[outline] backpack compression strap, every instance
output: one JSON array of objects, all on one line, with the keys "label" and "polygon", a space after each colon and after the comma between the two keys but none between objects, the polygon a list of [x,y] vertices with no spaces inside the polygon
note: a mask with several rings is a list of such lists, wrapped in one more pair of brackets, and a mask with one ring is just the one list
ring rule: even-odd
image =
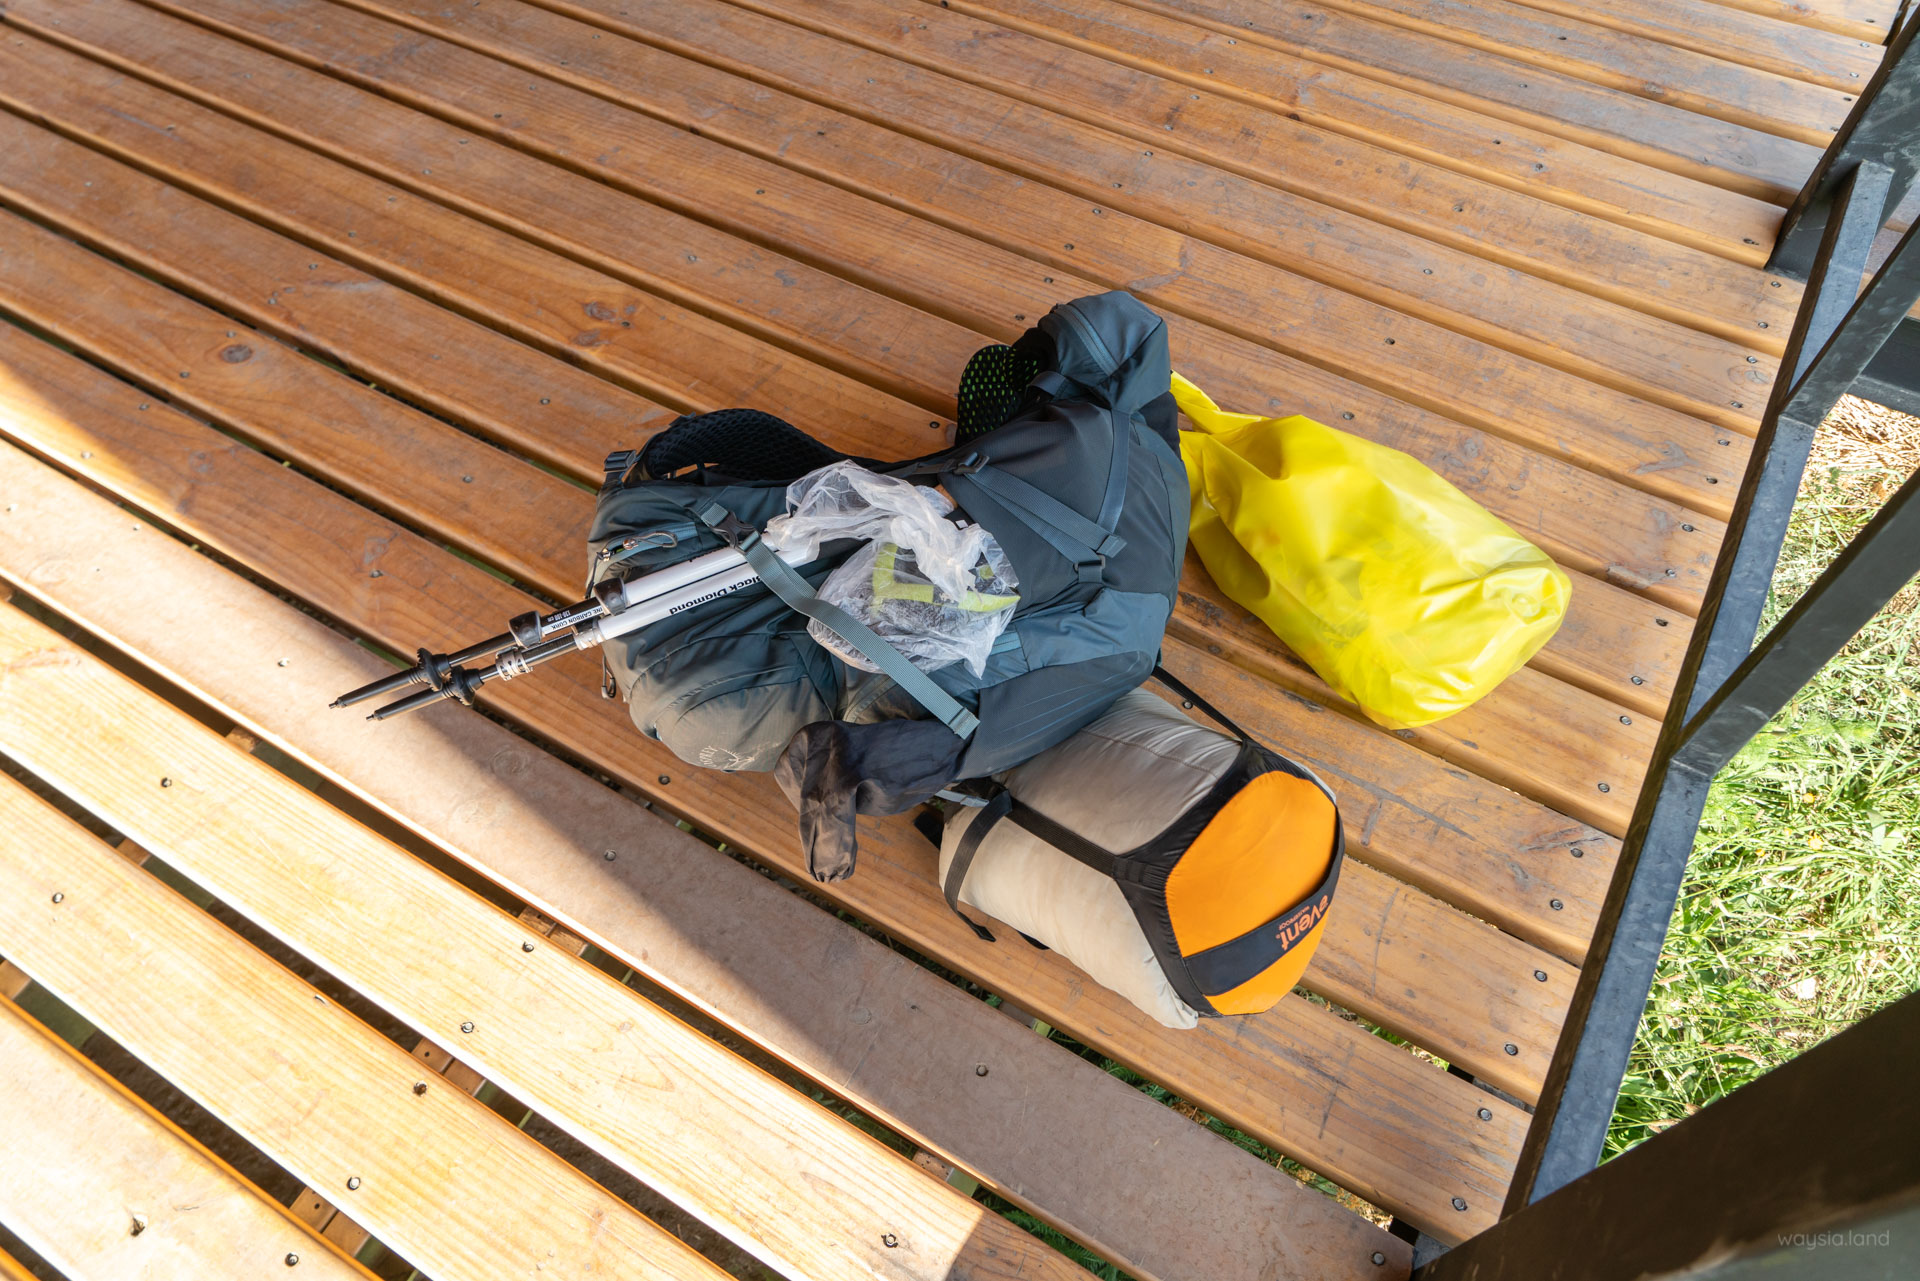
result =
[{"label": "backpack compression strap", "polygon": [[975,815],[957,845],[942,886],[945,899],[951,911],[981,939],[988,942],[994,942],[994,934],[962,912],[959,903],[959,896],[967,874],[986,836],[1011,810],[1015,802],[1010,792],[1001,787]]},{"label": "backpack compression strap", "polygon": [[1105,558],[1116,554],[1127,545],[1112,529],[1087,518],[1021,478],[988,464],[967,470],[972,456],[942,477],[963,501],[968,486],[978,486],[1075,566],[1080,582],[1096,582],[1102,577]]},{"label": "backpack compression strap", "polygon": [[969,738],[979,726],[978,718],[875,632],[843,609],[819,598],[808,583],[765,545],[756,530],[737,519],[718,502],[699,510],[698,516],[743,554],[749,565],[773,593],[794,610],[821,623],[855,648],[960,738]]}]

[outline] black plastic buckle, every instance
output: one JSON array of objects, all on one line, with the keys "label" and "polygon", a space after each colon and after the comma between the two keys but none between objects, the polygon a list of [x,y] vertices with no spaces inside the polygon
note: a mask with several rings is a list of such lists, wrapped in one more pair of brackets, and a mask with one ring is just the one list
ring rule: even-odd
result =
[{"label": "black plastic buckle", "polygon": [[630,448],[617,450],[608,454],[604,460],[605,484],[610,485],[625,479],[627,475],[640,458],[640,450]]}]

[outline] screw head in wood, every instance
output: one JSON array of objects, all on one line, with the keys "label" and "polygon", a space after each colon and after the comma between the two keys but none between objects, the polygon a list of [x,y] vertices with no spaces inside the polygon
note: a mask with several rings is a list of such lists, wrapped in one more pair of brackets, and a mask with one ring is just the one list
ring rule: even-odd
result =
[{"label": "screw head in wood", "polygon": [[977,1077],[986,1077],[989,1073],[989,1067],[985,1064],[977,1064],[974,1070]]},{"label": "screw head in wood", "polygon": [[1540,982],[1547,982],[1549,975],[1543,970],[1536,970],[1532,973],[1535,979]]},{"label": "screw head in wood", "polygon": [[295,1267],[300,1261],[300,1256],[296,1253],[291,1252],[284,1256],[284,1264],[288,1267]]},{"label": "screw head in wood", "polygon": [[603,852],[603,857],[604,861],[615,861],[617,855],[616,851],[610,849]]},{"label": "screw head in wood", "polygon": [[1510,1056],[1517,1056],[1519,1052],[1517,1045],[1510,1043],[1506,1043],[1503,1047],[1505,1053]]},{"label": "screw head in wood", "polygon": [[470,1034],[475,1030],[475,1024],[470,1021],[465,1021],[460,1024],[460,1032]]},{"label": "screw head in wood", "polygon": [[416,1095],[423,1095],[427,1092],[428,1086],[426,1081],[416,1081],[412,1087],[412,1093]]},{"label": "screw head in wood", "polygon": [[350,1176],[346,1181],[346,1188],[351,1191],[356,1190],[361,1186],[361,1179],[357,1176]]},{"label": "screw head in wood", "polygon": [[159,781],[159,785],[163,788],[170,788],[173,784],[171,777],[162,777]]},{"label": "screw head in wood", "polygon": [[1477,1112],[1479,1119],[1486,1121],[1490,1121],[1493,1115],[1490,1109],[1481,1106]]},{"label": "screw head in wood", "polygon": [[1451,1205],[1457,1211],[1465,1211],[1468,1207],[1466,1202],[1463,1198],[1457,1197],[1451,1198]]},{"label": "screw head in wood", "polygon": [[890,1233],[882,1234],[881,1240],[884,1246],[891,1249],[897,1247],[898,1243],[898,1239],[896,1235]]},{"label": "screw head in wood", "polygon": [[1603,782],[1597,784],[1597,789],[1603,793],[1610,793],[1610,784]]},{"label": "screw head in wood", "polygon": [[1563,910],[1564,906],[1563,901],[1556,898],[1549,901],[1552,910],[1558,911]]},{"label": "screw head in wood", "polygon": [[1376,1266],[1383,1266],[1386,1260],[1384,1253],[1376,1251],[1371,1254],[1371,1262]]},{"label": "screw head in wood", "polygon": [[57,904],[62,903],[65,897],[63,892],[54,892],[51,897],[52,903]]},{"label": "screw head in wood", "polygon": [[657,780],[660,785],[669,785],[671,781],[670,775],[663,774],[658,776]]}]

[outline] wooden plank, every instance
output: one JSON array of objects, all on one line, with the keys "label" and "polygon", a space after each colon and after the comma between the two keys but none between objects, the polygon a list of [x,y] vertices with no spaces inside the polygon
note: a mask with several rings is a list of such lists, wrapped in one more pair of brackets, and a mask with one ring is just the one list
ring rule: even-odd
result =
[{"label": "wooden plank", "polygon": [[[1443,174],[1365,143],[1334,136],[1300,120],[1207,93],[1197,96],[1164,79],[1135,72],[942,9],[922,23],[916,0],[824,0],[805,6],[782,5],[779,16],[807,21],[844,37],[853,32],[876,39],[880,50],[1064,112],[1155,146],[1184,149],[1297,195],[1409,230],[1623,303],[1720,328],[1737,341],[1764,338],[1749,315],[1755,287],[1751,271],[1700,251],[1675,246],[1472,179]],[[256,11],[228,0],[184,0],[177,6],[198,13],[245,13],[248,31],[294,26],[295,14],[262,24]],[[1128,192],[1155,185],[1150,176],[1134,175],[1116,196],[1111,180],[1081,184],[1093,199],[1127,208]],[[1350,229],[1336,214],[1327,231],[1362,244],[1380,232],[1367,224]],[[1166,138],[1156,122],[1164,118],[1177,124],[1177,140]],[[984,99],[968,110],[1003,112]],[[373,63],[386,81],[386,60]]]},{"label": "wooden plank", "polygon": [[[1746,343],[1764,350],[1776,345],[1771,313],[1778,304],[1751,269],[1417,164],[1213,94],[1206,94],[913,0],[782,0],[774,22],[713,1],[587,0],[597,17],[619,8],[619,26],[672,35],[672,48],[724,50],[729,64],[752,64],[756,75],[987,161],[1074,191],[1099,208],[1119,208],[1265,257],[1278,264],[1604,382],[1632,378],[1634,392],[1662,400],[1692,388],[1704,415],[1721,411],[1719,357]],[[1693,300],[1645,269],[1650,243],[1700,290]],[[1567,313],[1608,317],[1573,340]],[[1406,251],[1408,229],[1425,238],[1417,265]],[[1569,297],[1553,284],[1574,284],[1595,297]],[[1684,345],[1663,352],[1653,334],[1665,334]],[[1453,270],[1462,255],[1476,263],[1477,275]],[[1486,273],[1489,256],[1516,271]],[[1579,233],[1546,231],[1547,224],[1579,226]],[[1653,312],[1684,325],[1655,324]]]},{"label": "wooden plank", "polygon": [[1659,43],[1826,86],[1855,96],[1879,64],[1887,32],[1883,28],[1849,36],[1815,27],[1741,12],[1718,0],[1609,0],[1599,5],[1581,5],[1568,0],[1518,0],[1523,6],[1648,38]]},{"label": "wooden plank", "polygon": [[[947,413],[953,379],[930,379],[925,372],[959,366],[983,342],[979,336],[776,252],[742,241],[675,212],[633,199],[560,168],[544,165],[363,93],[122,0],[78,6],[51,0],[7,15],[24,25],[67,38],[105,35],[104,46],[138,54],[138,60],[182,86],[228,82],[232,96],[272,105],[269,114],[249,117],[274,131],[346,149],[387,181],[414,188],[604,273],[768,342],[768,359],[794,344],[785,315],[796,296],[805,297],[822,320],[807,329],[812,361],[938,415]],[[624,308],[604,297],[564,309],[589,323],[615,324]],[[896,348],[926,353],[925,365],[904,365],[885,356]],[[486,262],[496,233],[470,242],[470,253]],[[311,109],[277,121],[289,99],[307,101]],[[260,158],[303,154],[282,144]],[[568,343],[600,341],[574,328]],[[443,237],[466,234],[458,226],[438,232]],[[358,226],[356,240],[378,233]]]},{"label": "wooden plank", "polygon": [[[1275,307],[1317,315],[1314,326],[1266,323],[1284,345],[1324,365],[1345,366],[1399,394],[1420,396],[1449,412],[1716,515],[1726,503],[1704,473],[1718,462],[1714,440],[1727,434],[1690,417],[1698,413],[1741,433],[1751,433],[1757,411],[1728,389],[1749,383],[1768,367],[1735,344],[1661,324],[1641,335],[1638,315],[1586,326],[1586,338],[1530,352],[1547,365],[1578,363],[1582,377],[1571,377],[1370,302],[1332,293],[1309,279],[1267,272],[1279,278],[1214,295],[1201,317],[1273,316]],[[591,244],[626,245],[631,203],[602,188],[534,164],[517,151],[495,148],[329,81],[136,10],[119,20],[111,4],[74,15],[64,0],[32,0],[15,21],[50,23],[49,14],[66,11],[58,33],[65,39],[84,33],[94,48],[167,76],[169,85],[213,99],[270,129],[286,96],[339,103],[335,109],[303,116],[302,140],[487,217],[506,218],[528,235],[567,238],[574,256],[604,255]],[[459,124],[498,133],[493,107],[525,108],[512,125],[569,111],[573,128],[547,154],[571,166],[581,154],[603,157],[594,168],[642,172],[648,198],[688,203],[682,166],[650,153],[676,133],[646,119],[610,120],[608,105],[502,67],[321,4],[262,11],[256,6],[205,0],[193,6],[301,58],[325,58],[331,68],[444,113],[452,96]],[[854,209],[844,221],[810,210],[818,229],[833,228],[833,263],[867,275],[881,292],[920,295],[926,306],[999,338],[1019,332],[1020,320],[1085,282],[1069,278],[1036,280],[1033,262],[1010,264],[1011,299],[993,299],[979,278],[1000,264],[981,262],[979,247],[960,244],[959,269],[950,274],[926,271],[912,230],[871,226],[872,210]],[[787,327],[780,341],[838,368],[846,358],[817,337],[850,327],[845,310],[800,326],[796,310],[809,306],[831,310],[831,297],[816,299],[798,264],[769,261],[736,286],[735,304]],[[897,370],[903,359],[923,370],[957,369],[980,339],[970,334],[954,343],[927,336],[882,343],[901,379],[945,393],[951,378]],[[1436,249],[1440,256],[1425,276],[1398,253],[1375,256],[1431,294],[1443,274],[1465,293],[1490,289],[1482,261]],[[1071,222],[1032,218],[1029,240],[1043,245],[1085,223],[1093,241],[1127,241],[1129,228],[1102,228],[1109,216],[1059,194],[1072,209]],[[769,173],[735,178],[738,202],[714,192],[687,207],[710,218],[714,206],[740,209],[732,218],[767,222]],[[1592,346],[1600,334],[1641,351],[1674,387],[1664,389],[1622,372]],[[1348,329],[1379,334],[1386,362],[1356,363],[1352,345],[1330,341]],[[1644,420],[1650,432],[1675,435],[1664,450],[1618,435],[1617,425],[1625,416]],[[1490,371],[1474,388],[1494,388],[1490,398],[1468,394],[1464,380],[1436,376],[1465,362]],[[671,248],[661,270],[690,273],[689,285],[702,288],[709,268],[687,266],[680,248]],[[1096,265],[1097,244],[1053,256],[1078,271]],[[1759,288],[1750,271],[1698,254],[1715,271],[1732,271],[1747,294]],[[714,173],[714,149],[680,135],[704,173]],[[927,318],[904,309],[886,326],[908,336]],[[786,237],[793,228],[742,227],[749,238]],[[1108,276],[1106,284],[1129,284],[1157,273],[1134,270]],[[1414,366],[1398,379],[1373,372],[1374,364]],[[1742,332],[1772,341],[1754,319],[1744,319]],[[1583,379],[1592,375],[1620,385],[1604,392]],[[1668,263],[1668,279],[1691,279],[1684,266]],[[1541,235],[1537,239],[1557,244],[1591,237]],[[1776,291],[1761,290],[1763,311],[1775,305]],[[1720,292],[1711,282],[1695,281],[1701,296]],[[805,207],[813,202],[796,191],[786,198]],[[570,210],[563,221],[548,216],[556,206]],[[1661,401],[1663,410],[1650,410],[1640,395]],[[389,56],[397,46],[410,50],[405,60]],[[1224,279],[1246,276],[1243,262]],[[992,206],[1004,224],[1005,203]]]},{"label": "wooden plank", "polygon": [[[1621,492],[1588,474],[1439,422],[1301,366],[1306,376],[1287,382],[1288,390],[1310,398],[1307,406],[1260,391],[1279,411],[1318,410],[1331,421],[1353,415],[1357,429],[1376,430],[1361,414],[1377,406],[1387,421],[1378,430],[1384,439],[1425,459],[1539,541],[1565,563],[1645,592],[1668,606],[1693,609],[1707,574],[1706,550],[1680,532],[1687,525],[1717,534],[1717,524]],[[193,147],[195,169],[169,173],[181,181],[198,182],[198,170],[236,168],[244,187],[219,187],[214,193],[226,199],[250,198],[263,218],[310,198],[310,186],[293,170],[283,175],[258,163],[239,164],[238,156],[257,157],[275,144],[255,133],[202,139],[194,127],[197,108],[163,96],[157,106],[132,82],[111,86],[107,95],[74,111],[60,106],[89,76],[117,79],[96,66],[40,45],[32,58],[12,58],[2,95],[19,86],[22,106],[40,113],[57,112],[63,124],[83,120],[93,137],[117,148],[126,144],[143,163],[155,164],[154,146],[166,154]],[[1256,352],[1240,356],[1215,362],[1203,359],[1189,367],[1202,376],[1229,375],[1214,391],[1235,405],[1259,405],[1231,394],[1234,385],[1273,386],[1269,379],[1297,371],[1276,370]],[[815,427],[830,423],[848,447],[877,454],[911,453],[912,437],[870,432],[856,419],[809,416],[803,403],[784,407],[788,416]],[[1644,474],[1687,473],[1698,461],[1656,439],[1644,442]],[[321,230],[343,254],[360,255],[373,236],[350,237],[350,222]],[[401,268],[434,248],[404,237],[387,251]],[[176,127],[157,132],[130,123],[145,114],[165,111]],[[1737,454],[1745,445],[1741,437],[1723,432],[1711,448]],[[1204,342],[1189,346],[1176,332],[1176,352],[1182,359],[1206,348]],[[1704,470],[1692,473],[1705,490],[1718,490]],[[1553,491],[1537,500],[1525,492],[1536,485]],[[0,46],[0,59],[23,51]],[[292,229],[311,235],[315,229],[304,223]],[[585,464],[597,476],[597,457]]]},{"label": "wooden plank", "polygon": [[1844,85],[1835,86],[1830,75],[1800,80],[1677,47],[1667,41],[1563,18],[1542,9],[1502,0],[1341,0],[1336,7],[1356,16],[1431,35],[1582,78],[1598,84],[1677,105],[1705,115],[1820,145],[1844,121],[1847,106]]},{"label": "wooden plank", "polygon": [[[840,421],[862,430],[902,434],[926,420],[926,410],[802,360],[753,337],[404,191],[313,157],[313,163],[271,192],[272,205],[256,212],[298,237],[320,225],[338,228],[334,254],[460,311],[504,317],[512,333],[532,345],[587,366],[680,412],[736,404],[745,388],[760,402],[773,401],[803,420]],[[86,61],[10,33],[0,45],[13,63],[30,42],[37,57],[71,67]],[[262,157],[277,144],[256,134],[254,146]],[[174,136],[164,128],[129,125],[160,139]],[[260,165],[262,180],[280,177],[272,166]],[[485,275],[472,272],[475,261],[487,263]],[[180,101],[181,115],[199,111]],[[405,245],[403,252],[390,249],[393,239]]]},{"label": "wooden plank", "polygon": [[[931,890],[933,852],[905,822],[863,823],[861,875],[827,888],[850,909],[1232,1123],[1438,1234],[1467,1235],[1493,1218],[1523,1125],[1517,1112],[1491,1107],[1492,1120],[1477,1117],[1482,1095],[1302,1000],[1291,999],[1259,1019],[1171,1034],[1047,953],[974,939]],[[492,578],[364,511],[167,409],[138,410],[142,398],[47,347],[0,328],[15,391],[8,405],[9,429],[256,573],[289,585],[324,614],[345,619],[380,645],[405,649],[419,639],[479,635],[527,601]],[[657,745],[636,736],[622,710],[598,698],[597,673],[585,663],[551,669],[537,690],[507,684],[491,705],[638,791],[653,795],[791,875],[804,876],[785,802],[767,780],[689,772]],[[1496,802],[1490,808],[1453,806],[1437,815],[1377,807],[1428,844],[1440,848],[1481,827],[1497,858],[1461,856],[1463,868],[1554,879],[1569,872],[1575,850],[1610,859],[1608,842],[1580,843],[1593,832],[1544,812],[1517,832],[1504,818],[1527,808]],[[71,559],[54,555],[34,565],[29,582],[60,583],[76,574]],[[376,581],[337,549],[378,545],[384,576]],[[1383,1113],[1369,1110],[1372,1099],[1400,1100]],[[1318,1065],[1343,1063],[1337,1079]]]},{"label": "wooden plank", "polygon": [[[406,1054],[111,850],[10,778],[0,788],[9,838],[0,848],[0,934],[40,982],[245,1137],[314,1185],[342,1188],[354,1176],[353,1208],[394,1250],[437,1275],[507,1278],[548,1266],[584,1276],[722,1277],[711,1265],[470,1098],[445,1089],[412,1092],[420,1073]],[[33,675],[16,663],[0,681],[0,700],[8,702],[87,675],[105,678],[122,697],[138,689],[9,607],[0,619],[14,658],[41,665]],[[150,999],[154,990],[195,991],[190,1019],[175,1005]],[[199,725],[179,719],[215,751],[239,759]],[[46,707],[44,730],[65,720],[57,707]],[[26,752],[28,740],[9,730],[9,745]],[[156,774],[137,785],[159,794]]]},{"label": "wooden plank", "polygon": [[1890,37],[1894,20],[1902,6],[1897,0],[1735,0],[1714,0],[1725,7],[1786,22],[1797,23],[1863,40],[1885,44]]},{"label": "wooden plank", "polygon": [[[525,951],[530,932],[516,920],[342,815],[268,766],[234,751],[185,715],[16,611],[0,618],[0,720],[15,759],[146,845],[227,904],[424,1034],[459,1039],[461,1057],[571,1135],[789,1277],[842,1278],[852,1273],[933,1278],[961,1275],[1070,1279],[1079,1267],[990,1211],[929,1180],[879,1141],[700,1036],[594,968],[549,947]],[[38,915],[37,927],[0,917],[32,941],[72,924],[49,908],[46,893],[64,880],[45,869],[20,867],[18,915]],[[409,1254],[372,1216],[383,1196],[401,1196],[431,1213],[435,1199],[409,1183],[368,1177],[352,1205],[375,1234]],[[82,887],[127,916],[124,898],[88,879]],[[371,946],[362,926],[367,919],[383,922],[378,944]],[[45,968],[34,971],[65,998],[68,990]],[[92,1018],[98,1003],[68,999]],[[33,970],[38,953],[22,947],[22,960]]]},{"label": "wooden plank", "polygon": [[[1340,1275],[1377,1276],[1371,1252],[1405,1257],[1369,1225],[899,955],[618,795],[481,718],[403,720],[376,729],[325,708],[334,693],[383,669],[351,642],[168,538],[144,544],[140,580],[104,593],[88,573],[34,576],[49,603],[270,736],[277,746],[568,923],[533,925],[547,940],[574,931],[982,1180],[1141,1277],[1253,1278],[1278,1259]],[[62,559],[78,564],[126,527],[124,511],[10,450],[0,457],[0,491],[30,512],[58,506],[64,519],[0,524],[0,568],[19,577]],[[188,612],[237,621],[217,656],[189,643]]]},{"label": "wooden plank", "polygon": [[1329,65],[1288,55],[1111,0],[1069,5],[1056,0],[948,0],[951,8],[1071,44],[1085,51],[1178,78],[1205,91],[1225,93],[1319,126],[1541,198],[1717,253],[1738,262],[1760,265],[1780,219],[1772,204],[1530,129],[1525,129]]},{"label": "wooden plank", "polygon": [[[1415,729],[1395,731],[1395,736],[1457,765],[1594,824],[1614,835],[1622,835],[1659,727],[1657,718],[1634,719],[1603,700],[1570,688],[1525,667],[1506,679],[1499,698],[1486,698],[1444,720]],[[1218,643],[1219,632],[1191,628],[1183,611],[1169,630],[1170,635],[1231,654],[1237,665],[1283,690],[1370,726],[1353,706],[1338,698],[1320,678],[1261,629],[1245,628],[1231,652]],[[1281,700],[1255,683],[1245,689],[1236,715],[1248,720]]]},{"label": "wooden plank", "polygon": [[[0,1001],[0,1074],[8,1099],[8,1161],[0,1180],[0,1219],[38,1254],[75,1281],[137,1276],[155,1281],[285,1276],[293,1256],[302,1275],[334,1280],[367,1279],[372,1275],[304,1229],[296,1218],[79,1054],[7,1001]],[[6,781],[17,798],[20,785]]]},{"label": "wooden plank", "polygon": [[1685,109],[1428,35],[1366,20],[1323,6],[1257,0],[1127,0],[1145,9],[1198,21],[1221,32],[1385,79],[1487,114],[1525,124],[1662,168],[1783,205],[1791,201],[1819,158],[1821,146],[1698,115]]},{"label": "wooden plank", "polygon": [[[0,273],[15,309],[35,323],[100,353],[150,386],[170,385],[183,351],[200,350],[210,377],[180,379],[178,397],[278,452],[438,529],[458,544],[485,552],[469,531],[473,517],[460,507],[436,514],[432,497],[409,486],[413,471],[447,472],[449,450],[476,487],[510,495],[547,478],[432,422],[406,437],[389,436],[384,455],[375,456],[340,437],[328,415],[257,411],[262,404],[304,403],[303,380],[282,381],[273,362],[207,360],[212,350],[227,351],[234,333],[222,318],[12,217],[0,217],[0,232],[19,249],[0,256]],[[1619,835],[1630,811],[1634,785],[1620,788],[1620,779],[1636,778],[1650,748],[1647,730],[1622,721],[1604,700],[1528,676],[1510,691],[1496,691],[1474,717],[1495,717],[1503,732],[1489,736],[1486,754],[1471,737],[1475,720],[1450,722],[1420,739],[1445,755],[1464,743],[1476,767]],[[578,570],[574,542],[590,515],[588,495],[569,490],[520,509],[520,520],[541,525],[532,545],[552,550],[523,577],[554,597],[570,594]],[[130,298],[142,299],[138,322],[123,303]],[[302,366],[301,376],[330,376],[317,366]],[[1579,727],[1577,750],[1569,740],[1568,725]],[[1606,769],[1601,780],[1587,777],[1594,768]],[[509,522],[488,531],[503,538]]]},{"label": "wooden plank", "polygon": [[[291,1210],[299,1218],[314,1228],[346,1254],[357,1255],[371,1237],[370,1233],[354,1221],[317,1190],[310,1187],[302,1187],[292,1203]],[[486,1082],[469,1068],[455,1060],[443,1049],[423,1037],[414,1047],[413,1056],[469,1095],[475,1095]],[[179,600],[200,599],[188,596],[180,596]]]},{"label": "wooden plank", "polygon": [[[1128,179],[1118,188],[1103,175],[1113,163],[1068,165],[1068,169],[1099,168],[1103,179],[1076,184],[1091,200],[1127,208],[1137,191],[1180,189],[1186,205],[1195,204],[1184,177],[1155,177],[1178,149],[1306,199],[1419,234],[1627,305],[1714,327],[1739,343],[1764,337],[1750,317],[1754,273],[1712,255],[1670,244],[1479,181],[1435,171],[1424,162],[1389,155],[1370,143],[1328,134],[1299,119],[1186,87],[946,10],[931,13],[915,0],[809,0],[804,4],[781,4],[776,15],[944,73],[1153,145],[1161,165],[1140,165],[1136,149],[1105,134],[1091,136],[1092,153],[1127,157]],[[1301,205],[1308,223],[1354,243],[1347,257],[1367,260],[1366,246],[1381,230]],[[853,101],[882,109],[888,97],[880,84],[900,78],[899,63],[863,60],[860,69],[875,85]],[[957,84],[940,87],[962,95],[967,111],[1005,115],[1004,102]],[[187,0],[195,12],[227,8],[228,0]],[[1285,199],[1269,203],[1268,219],[1290,219]],[[1022,133],[1015,121],[1005,121],[1003,133]],[[1160,120],[1178,127],[1169,139]]]}]

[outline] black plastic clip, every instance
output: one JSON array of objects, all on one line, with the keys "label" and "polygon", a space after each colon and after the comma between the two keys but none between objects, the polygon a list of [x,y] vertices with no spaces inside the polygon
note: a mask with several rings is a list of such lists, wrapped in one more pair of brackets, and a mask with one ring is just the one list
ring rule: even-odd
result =
[{"label": "black plastic clip", "polygon": [[603,464],[605,475],[604,485],[609,486],[625,481],[627,475],[640,458],[641,451],[629,448],[616,450],[607,455]]}]

